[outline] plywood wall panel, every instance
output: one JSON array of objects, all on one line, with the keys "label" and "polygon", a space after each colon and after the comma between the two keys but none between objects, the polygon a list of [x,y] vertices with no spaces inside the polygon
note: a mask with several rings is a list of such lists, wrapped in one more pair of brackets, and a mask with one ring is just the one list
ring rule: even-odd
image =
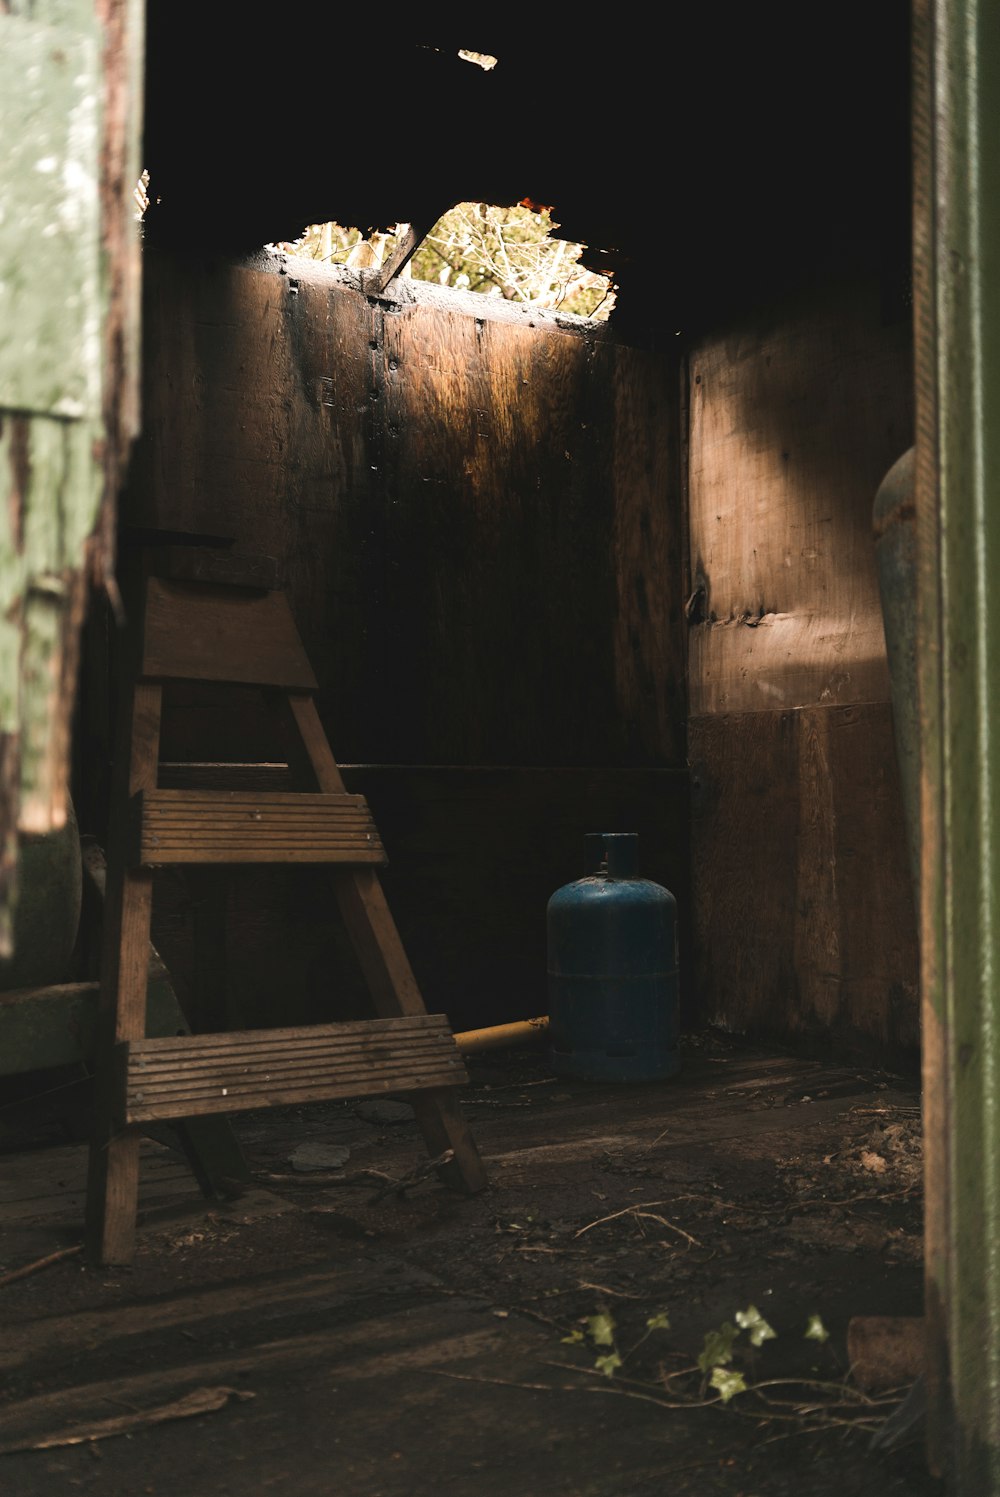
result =
[{"label": "plywood wall panel", "polygon": [[884,321],[878,284],[841,286],[773,311],[761,310],[725,334],[701,341],[690,358],[690,546],[693,585],[703,589],[690,634],[690,699],[692,713],[739,712],[801,705],[888,700],[889,690],[871,525],[874,495],[887,470],[912,441],[911,333],[907,320]]},{"label": "plywood wall panel", "polygon": [[320,710],[339,756],[358,763],[683,764],[682,564],[675,370],[647,353],[545,320],[475,317],[463,306],[366,297],[331,275],[287,273],[154,256],[149,266],[146,428],[125,509],[132,524],[232,535],[237,549],[276,556],[320,686]]},{"label": "plywood wall panel", "polygon": [[919,1047],[917,935],[901,797],[888,703],[753,714],[701,716],[690,723],[692,794],[692,867],[697,986],[708,1020],[735,1032],[888,1061],[912,1060]]},{"label": "plywood wall panel", "polygon": [[[612,676],[609,630],[575,631],[588,592],[606,619],[611,596],[608,544],[611,506],[606,461],[580,428],[576,406],[586,382],[588,347],[581,339],[537,337],[531,327],[489,323],[426,308],[411,308],[386,319],[385,470],[392,500],[385,519],[386,554],[393,585],[390,605],[396,652],[409,678],[419,683],[427,708],[414,723],[413,762],[521,762],[534,758],[544,737],[556,763],[567,755],[567,726],[601,718]],[[550,689],[556,679],[565,716],[556,723]],[[578,763],[585,736],[577,732],[569,753]]]},{"label": "plywood wall panel", "polygon": [[[685,521],[671,497],[679,492],[681,468],[677,368],[661,355],[640,357],[633,351],[616,358],[612,395],[612,478],[614,493],[612,548],[616,594],[613,621],[616,715],[625,730],[624,755],[654,762],[683,763],[686,749],[687,679],[684,634]],[[592,409],[589,419],[599,425],[608,418]]]},{"label": "plywood wall panel", "polygon": [[386,522],[386,547],[393,578],[397,645],[425,692],[424,738],[412,756],[467,762],[529,762],[541,756],[552,763],[681,762],[684,727],[676,696],[682,673],[680,614],[681,565],[679,509],[671,469],[677,458],[674,382],[659,360],[570,335],[413,307],[385,319],[386,411],[383,470],[395,500]]}]

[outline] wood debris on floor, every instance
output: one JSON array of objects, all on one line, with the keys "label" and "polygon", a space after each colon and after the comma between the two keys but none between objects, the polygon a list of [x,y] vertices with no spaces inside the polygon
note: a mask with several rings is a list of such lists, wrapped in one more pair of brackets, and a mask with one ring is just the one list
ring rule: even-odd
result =
[{"label": "wood debris on floor", "polygon": [[351,1496],[638,1497],[660,1491],[769,1497],[801,1491],[802,1460],[809,1460],[811,1497],[923,1497],[940,1489],[925,1469],[918,1428],[900,1449],[872,1451],[871,1438],[909,1391],[904,1387],[867,1391],[851,1374],[847,1346],[852,1317],[919,1317],[923,1306],[920,1093],[910,1079],[744,1048],[721,1036],[687,1041],[682,1073],[666,1082],[606,1085],[552,1076],[540,1047],[472,1056],[462,1102],[491,1181],[479,1196],[461,1197],[441,1187],[404,1098],[384,1108],[341,1102],[238,1115],[234,1122],[254,1183],[238,1199],[205,1201],[181,1156],[159,1140],[145,1139],[138,1256],[129,1268],[92,1270],[73,1249],[81,1241],[87,1146],[0,1111],[4,1166],[0,1202],[0,1304],[4,1314],[1,1483],[24,1497],[58,1488],[210,1496],[232,1490],[328,1494],[332,1479]]}]

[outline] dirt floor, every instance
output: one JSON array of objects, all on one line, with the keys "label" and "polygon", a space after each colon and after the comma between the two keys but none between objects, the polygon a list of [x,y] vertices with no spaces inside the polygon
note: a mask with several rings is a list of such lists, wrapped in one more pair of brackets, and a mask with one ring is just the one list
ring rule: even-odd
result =
[{"label": "dirt floor", "polygon": [[[910,1384],[866,1392],[848,1363],[847,1326],[853,1316],[920,1316],[923,1300],[919,1094],[905,1079],[742,1048],[714,1035],[686,1040],[682,1073],[666,1082],[608,1085],[552,1076],[541,1048],[472,1055],[463,1103],[492,1182],[482,1195],[462,1198],[440,1185],[406,1106],[344,1103],[239,1116],[234,1124],[255,1183],[235,1201],[205,1201],[178,1153],[151,1139],[144,1143],[139,1253],[129,1269],[88,1270],[79,1253],[87,1147],[68,1137],[57,1094],[0,1109],[0,1367],[0,1493],[18,1497],[91,1490],[110,1497],[279,1493],[349,1497],[777,1497],[940,1497],[944,1487],[928,1475],[919,1425],[899,1448],[874,1451],[869,1444]],[[30,1273],[17,1272],[59,1251],[66,1255]]]}]

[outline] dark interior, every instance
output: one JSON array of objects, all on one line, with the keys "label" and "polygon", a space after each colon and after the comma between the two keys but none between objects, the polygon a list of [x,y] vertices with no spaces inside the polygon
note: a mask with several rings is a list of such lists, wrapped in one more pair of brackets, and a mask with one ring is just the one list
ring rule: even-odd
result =
[{"label": "dark interior", "polygon": [[[692,334],[765,300],[854,267],[885,274],[887,295],[901,295],[909,257],[909,7],[900,0],[874,6],[851,4],[825,20],[792,3],[668,7],[651,29],[533,15],[527,37],[513,37],[503,20],[419,21],[397,16],[387,28],[348,18],[252,28],[242,7],[197,40],[167,0],[150,0],[148,18],[145,157],[159,205],[149,220],[150,233],[183,246],[246,254],[328,218],[366,230],[433,221],[447,207],[462,201],[548,205],[564,237],[587,246],[586,264],[615,276],[629,336],[648,340],[664,330]],[[489,73],[458,58],[459,48],[497,57]]]},{"label": "dark interior", "polygon": [[[153,197],[141,231],[141,414],[115,507],[118,590],[94,587],[85,623],[72,741],[72,795],[89,869],[109,842],[119,680],[139,632],[132,579],[142,557],[229,567],[286,596],[316,683],[316,709],[349,791],[366,797],[389,858],[381,882],[432,1023],[446,1015],[469,1066],[458,1093],[489,1187],[451,1193],[435,1101],[369,1067],[385,1096],[331,1088],[303,1104],[248,1064],[253,1106],[108,1116],[160,1039],[174,1046],[179,1087],[216,1083],[207,1053],[267,1030],[370,1018],[370,1002],[325,867],[156,866],[152,878],[154,958],[133,938],[131,1032],[93,1094],[102,903],[89,882],[71,956],[44,917],[35,937],[46,966],[19,974],[0,1115],[5,1181],[5,1472],[25,1496],[55,1490],[428,1494],[729,1497],[937,1496],[907,1393],[923,1363],[924,1253],[918,958],[903,702],[872,519],[877,493],[914,438],[909,8],[904,0],[813,9],[784,2],[452,19],[299,5],[269,12],[148,0],[143,163]],[[547,1015],[547,901],[585,872],[586,837],[637,833],[640,872],[676,898],[681,1067],[660,1085],[556,1075],[539,1034],[493,1047],[500,1026]],[[607,323],[296,258],[275,247],[314,223],[426,230],[455,202],[540,205],[618,294]],[[237,783],[254,791],[286,789],[292,766],[256,691],[185,679],[165,690],[159,789]],[[767,1348],[743,1335],[733,1364],[764,1387],[722,1409],[699,1354],[752,1309],[780,1333]],[[87,1273],[96,1180],[124,1221],[138,1198],[138,1243]],[[600,1374],[594,1325],[612,1311],[628,1365],[616,1380]],[[127,369],[133,323],[122,271],[112,363]],[[899,1406],[898,1447],[871,1439]],[[489,73],[459,58],[460,48],[498,58]],[[150,1041],[133,1023],[145,984]],[[905,578],[892,617],[913,618]],[[874,1335],[869,1382],[856,1338]]]},{"label": "dark interior", "polygon": [[[195,35],[172,4],[149,4],[144,153],[153,195],[143,231],[143,421],[119,507],[120,555],[157,532],[270,558],[320,682],[319,708],[348,785],[368,797],[390,856],[385,888],[429,1006],[462,1030],[545,1013],[545,901],[580,873],[586,833],[638,831],[643,875],[670,887],[680,906],[683,1023],[915,1069],[918,1056],[916,933],[871,524],[871,504],[885,472],[912,442],[908,7],[900,0],[817,19],[795,6],[672,8],[654,32],[541,19],[525,39],[490,21],[371,24],[293,15],[265,28],[240,11]],[[163,877],[155,933],[195,1027],[310,1020],[363,1002],[322,882],[245,872]],[[611,321],[593,325],[398,280],[375,292],[363,278],[263,250],[324,218],[365,229],[431,225],[448,205],[467,200],[540,205],[618,290]],[[107,817],[114,629],[97,607],[85,651],[74,790],[82,829],[102,841]],[[165,742],[174,765],[276,757],[249,701],[222,703],[195,689],[179,694]],[[457,57],[459,46],[498,57],[489,73]]]}]

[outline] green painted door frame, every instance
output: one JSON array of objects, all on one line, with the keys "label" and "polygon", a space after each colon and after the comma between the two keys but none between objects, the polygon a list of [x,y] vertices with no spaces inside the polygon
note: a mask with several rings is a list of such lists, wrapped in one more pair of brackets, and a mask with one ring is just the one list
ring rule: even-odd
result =
[{"label": "green painted door frame", "polygon": [[0,0],[0,572],[0,956],[10,956],[21,839],[63,827],[68,816],[71,718],[76,689],[79,641],[90,585],[106,579],[113,568],[114,516],[120,477],[130,442],[138,431],[139,232],[133,195],[140,169],[145,0]]},{"label": "green painted door frame", "polygon": [[1000,1497],[1000,617],[1000,7],[995,0],[913,0],[914,290],[917,417],[916,475],[921,756],[921,946],[926,1207],[925,1238],[929,1464],[957,1497]]}]

